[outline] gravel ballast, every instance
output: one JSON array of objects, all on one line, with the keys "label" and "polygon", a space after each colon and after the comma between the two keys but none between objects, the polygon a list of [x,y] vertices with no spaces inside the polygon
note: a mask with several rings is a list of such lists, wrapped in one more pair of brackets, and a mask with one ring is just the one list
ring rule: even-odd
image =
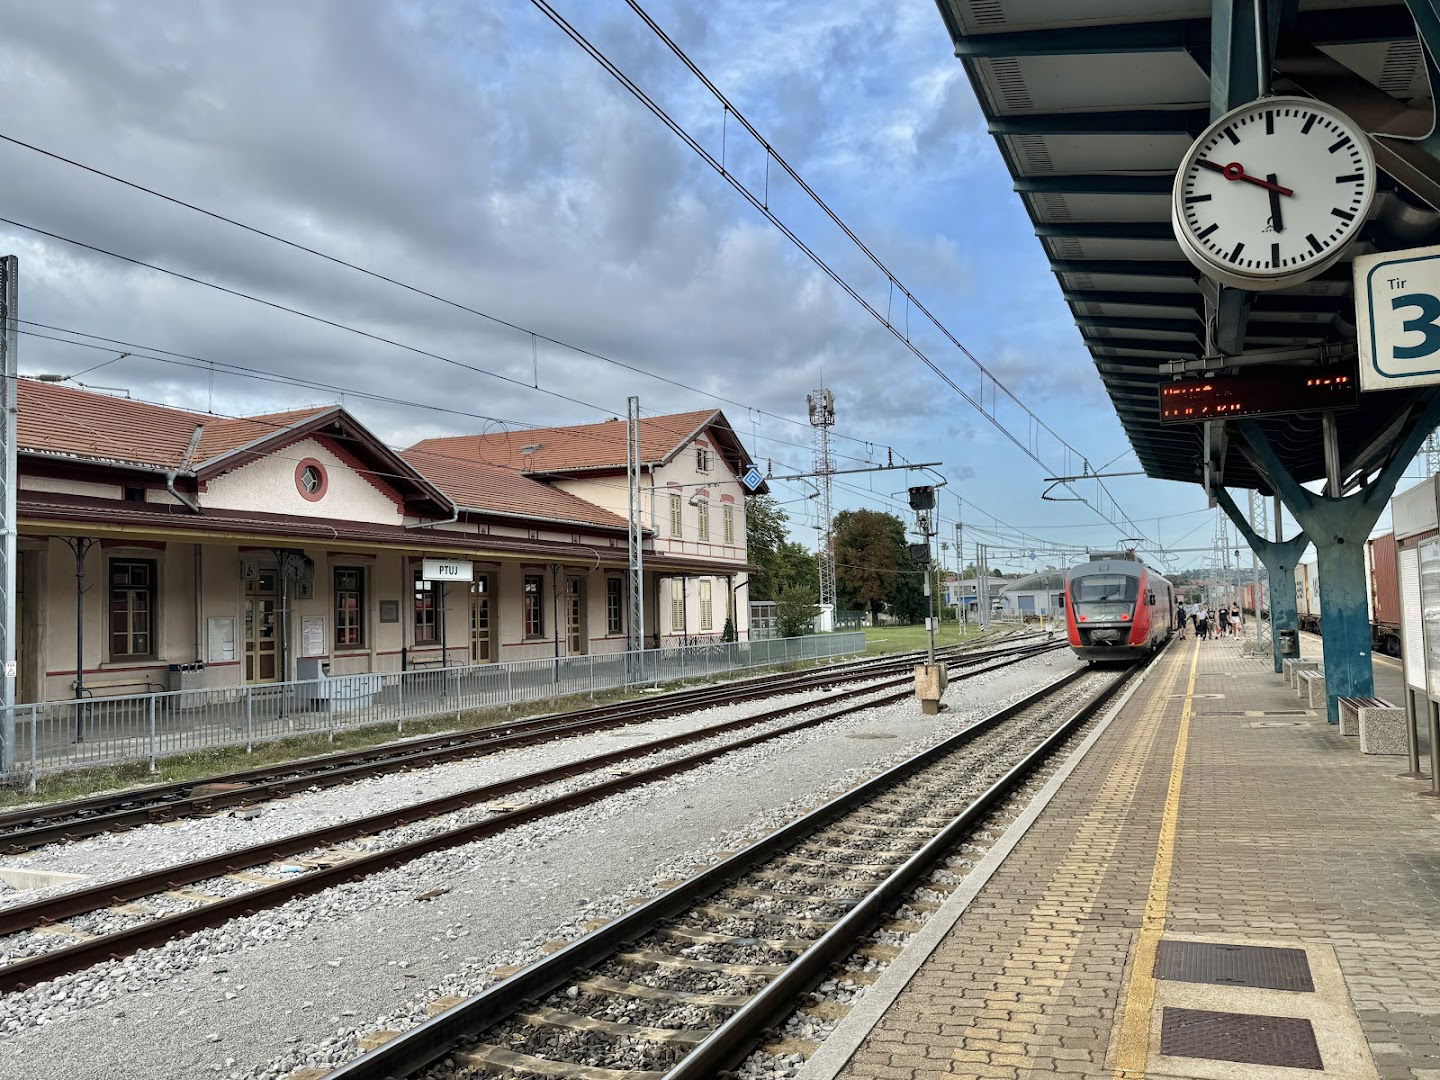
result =
[{"label": "gravel ballast", "polygon": [[[412,1023],[435,998],[473,992],[496,978],[494,967],[534,960],[546,941],[577,936],[591,920],[609,918],[628,908],[627,897],[654,894],[659,883],[761,835],[804,809],[1076,666],[1068,652],[1059,652],[953,686],[949,712],[923,718],[912,700],[882,707],[736,753],[683,775],[310,897],[0,1000],[0,1078],[51,1075],[84,1078],[175,1076],[280,1077],[302,1064],[328,1064],[354,1056],[357,1037],[378,1028]],[[654,723],[700,726],[719,717],[696,715]],[[516,756],[558,751],[554,746],[517,751]],[[614,745],[617,732],[588,738]],[[540,767],[529,756],[514,772]],[[647,737],[665,732],[647,724]]]}]

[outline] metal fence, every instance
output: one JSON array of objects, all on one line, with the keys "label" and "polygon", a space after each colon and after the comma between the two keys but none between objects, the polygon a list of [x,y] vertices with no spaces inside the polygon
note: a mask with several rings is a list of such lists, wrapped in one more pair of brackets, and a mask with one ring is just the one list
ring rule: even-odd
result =
[{"label": "metal fence", "polygon": [[400,672],[331,676],[303,681],[72,700],[15,706],[12,780],[65,768],[147,760],[153,769],[159,757],[200,750],[255,744],[284,737],[387,724],[402,733],[407,722],[520,703],[634,686],[652,686],[749,668],[835,657],[865,651],[862,633],[837,633],[794,638],[722,643]]}]

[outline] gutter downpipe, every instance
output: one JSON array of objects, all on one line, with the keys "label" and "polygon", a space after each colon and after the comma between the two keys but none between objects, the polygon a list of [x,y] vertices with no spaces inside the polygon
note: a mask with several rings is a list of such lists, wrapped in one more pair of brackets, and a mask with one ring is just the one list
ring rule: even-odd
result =
[{"label": "gutter downpipe", "polygon": [[[202,545],[197,541],[193,546],[194,552],[194,654],[196,665],[204,662],[204,635],[203,562]],[[170,496],[193,513],[200,514],[201,509],[197,501],[178,491],[176,481],[182,468],[186,469],[186,476],[194,475],[187,469],[203,434],[203,424],[197,424],[193,432],[179,468],[166,468],[165,473],[166,490]]]}]

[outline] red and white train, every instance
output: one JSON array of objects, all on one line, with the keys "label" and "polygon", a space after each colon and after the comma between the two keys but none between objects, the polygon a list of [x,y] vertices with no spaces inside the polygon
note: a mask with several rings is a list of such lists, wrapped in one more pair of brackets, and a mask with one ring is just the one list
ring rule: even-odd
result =
[{"label": "red and white train", "polygon": [[1069,642],[1076,655],[1091,661],[1138,659],[1159,649],[1176,630],[1176,605],[1173,584],[1140,562],[1131,552],[1102,555],[1069,570],[1065,588],[1065,608]]}]

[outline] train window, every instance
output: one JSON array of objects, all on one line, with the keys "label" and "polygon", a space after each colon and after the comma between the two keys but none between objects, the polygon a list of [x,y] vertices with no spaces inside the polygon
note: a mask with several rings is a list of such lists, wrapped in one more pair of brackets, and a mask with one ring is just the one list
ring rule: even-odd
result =
[{"label": "train window", "polygon": [[1139,578],[1115,574],[1095,574],[1071,579],[1071,595],[1076,617],[1089,621],[1118,619],[1132,615],[1139,593]]}]

